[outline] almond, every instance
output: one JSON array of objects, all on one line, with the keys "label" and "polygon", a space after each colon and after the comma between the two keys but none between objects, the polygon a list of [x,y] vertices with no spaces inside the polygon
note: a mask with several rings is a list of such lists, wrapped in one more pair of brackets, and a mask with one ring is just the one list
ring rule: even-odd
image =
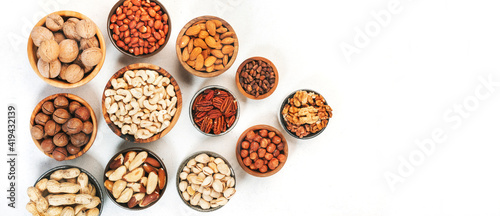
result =
[{"label": "almond", "polygon": [[235,38],[229,37],[225,38],[221,41],[221,43],[226,45],[229,44],[233,44],[235,40],[233,39]]},{"label": "almond", "polygon": [[182,55],[182,61],[186,61],[189,60],[189,55],[188,50],[186,47],[184,50],[183,48]]},{"label": "almond", "polygon": [[190,54],[189,60],[195,60],[200,53],[201,55],[202,49],[199,47],[195,47],[197,48],[194,48],[192,52]]},{"label": "almond", "polygon": [[195,69],[197,70],[201,70],[203,68],[204,60],[202,55],[200,54],[196,57],[195,64]]},{"label": "almond", "polygon": [[187,29],[185,34],[189,36],[194,36],[198,34],[201,30],[201,29],[200,25],[196,25],[192,26]]},{"label": "almond", "polygon": [[162,168],[161,167],[158,171],[158,185],[160,190],[164,189],[166,185],[167,178],[166,177],[166,173],[164,169]]},{"label": "almond", "polygon": [[215,20],[210,20],[215,23],[216,27],[218,27],[222,26],[222,22],[219,20],[213,19]]},{"label": "almond", "polygon": [[221,59],[225,56],[224,55],[221,51],[222,50],[212,49],[211,52],[212,55],[218,58],[222,58]]},{"label": "almond", "polygon": [[216,29],[216,24],[212,21],[207,21],[206,23],[206,27],[209,34],[213,36],[215,36],[216,32],[217,34]]},{"label": "almond", "polygon": [[148,155],[149,154],[145,151],[141,151],[143,152],[138,153],[135,157],[130,163],[129,167],[128,168],[129,171],[133,170],[143,164],[146,159],[147,159]]},{"label": "almond", "polygon": [[141,167],[139,167],[135,169],[123,176],[123,180],[124,180],[128,182],[136,182],[140,180],[144,175],[144,169]]},{"label": "almond", "polygon": [[199,35],[198,36],[199,38],[204,39],[210,34],[206,31],[200,31]]},{"label": "almond", "polygon": [[206,58],[204,62],[205,67],[207,67],[207,68],[213,65],[217,59],[217,58],[213,56],[210,56]]},{"label": "almond", "polygon": [[155,191],[154,193],[147,195],[146,195],[139,205],[140,207],[144,207],[147,206],[156,201],[159,199],[159,193]]},{"label": "almond", "polygon": [[225,39],[227,37],[232,37],[236,34],[233,32],[228,32],[221,34],[220,39]]},{"label": "almond", "polygon": [[213,37],[209,36],[205,38],[205,42],[209,47],[213,48],[217,48],[217,44],[215,39]]},{"label": "almond", "polygon": [[222,47],[222,53],[225,54],[229,54],[233,52],[234,50],[234,46],[230,45],[226,45]]},{"label": "almond", "polygon": [[208,48],[206,44],[203,40],[204,39],[196,38],[194,41],[194,46],[197,47],[201,47],[202,49],[206,49]]},{"label": "almond", "polygon": [[146,193],[148,194],[152,194],[155,190],[157,185],[158,179],[158,174],[157,176],[156,172],[150,172],[148,178],[148,180],[146,188]]},{"label": "almond", "polygon": [[185,35],[181,37],[180,44],[179,43],[180,48],[183,48],[187,46],[189,42],[190,38],[190,37]]},{"label": "almond", "polygon": [[215,31],[218,33],[222,34],[227,32],[229,30],[227,28],[220,26],[222,27],[220,27]]},{"label": "almond", "polygon": [[188,53],[191,53],[193,51],[194,45],[194,41],[195,40],[191,39],[190,40],[187,47],[188,51]]}]

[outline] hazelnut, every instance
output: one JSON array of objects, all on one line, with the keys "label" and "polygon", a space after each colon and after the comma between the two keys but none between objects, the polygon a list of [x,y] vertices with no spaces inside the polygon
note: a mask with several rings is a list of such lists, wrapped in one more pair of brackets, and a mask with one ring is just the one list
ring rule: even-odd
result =
[{"label": "hazelnut", "polygon": [[79,81],[83,78],[84,74],[84,72],[82,68],[78,65],[76,64],[71,64],[66,70],[64,76],[66,80],[70,83],[75,83]]},{"label": "hazelnut", "polygon": [[69,104],[69,103],[68,99],[64,96],[60,95],[61,96],[57,96],[54,100],[54,102],[53,102],[56,109],[63,108],[67,108]]},{"label": "hazelnut", "polygon": [[280,153],[280,151],[279,150],[275,150],[272,154],[273,154],[273,157],[278,157]]},{"label": "hazelnut", "polygon": [[76,146],[79,147],[80,147],[88,143],[89,139],[87,135],[83,133],[79,132],[81,133],[74,134],[70,136],[71,143]]},{"label": "hazelnut", "polygon": [[77,57],[79,53],[79,50],[78,45],[76,41],[71,39],[65,39],[59,43],[59,60],[62,62],[66,63],[70,63],[74,61]]},{"label": "hazelnut", "polygon": [[40,125],[36,125],[31,128],[31,133],[32,137],[36,140],[39,140],[43,138],[44,136],[44,127]]},{"label": "hazelnut", "polygon": [[90,117],[90,113],[87,107],[82,106],[77,109],[76,110],[74,114],[75,116],[76,117],[83,121],[87,121]]},{"label": "hazelnut", "polygon": [[279,164],[279,160],[275,158],[273,158],[269,161],[268,165],[269,169],[273,170],[277,168]]},{"label": "hazelnut", "polygon": [[262,130],[259,130],[259,135],[262,137],[267,137],[268,135],[268,131],[264,129],[260,129]]},{"label": "hazelnut", "polygon": [[53,144],[52,139],[48,138],[48,139],[43,140],[40,145],[41,145],[42,150],[47,153],[52,153],[54,149],[56,146]]},{"label": "hazelnut", "polygon": [[66,39],[66,38],[62,32],[57,32],[55,33],[54,34],[54,39],[56,42],[60,44],[60,42]]},{"label": "hazelnut", "polygon": [[278,158],[279,162],[284,163],[286,160],[286,156],[284,154],[280,154],[279,156],[278,154],[277,160]]},{"label": "hazelnut", "polygon": [[277,149],[280,151],[284,150],[284,143],[281,143],[277,145]]},{"label": "hazelnut", "polygon": [[247,141],[243,141],[241,144],[241,147],[244,149],[248,149],[250,145],[251,144]]},{"label": "hazelnut", "polygon": [[243,159],[244,158],[248,157],[249,153],[248,150],[241,150],[240,155]]},{"label": "hazelnut", "polygon": [[71,117],[69,113],[66,109],[57,109],[53,114],[52,116],[53,120],[59,124],[63,124]]},{"label": "hazelnut", "polygon": [[66,133],[70,135],[78,133],[83,129],[83,124],[81,120],[77,118],[71,118],[71,119],[67,121],[67,123],[62,126],[65,126]]},{"label": "hazelnut", "polygon": [[76,101],[72,101],[69,105],[69,112],[72,114],[74,114],[75,110],[80,107],[81,107],[81,104],[80,103]]},{"label": "hazelnut", "polygon": [[275,132],[269,132],[268,135],[268,136],[271,140],[276,134]]},{"label": "hazelnut", "polygon": [[253,153],[250,153],[249,158],[252,160],[256,160],[258,156],[259,155],[255,152],[251,152]]},{"label": "hazelnut", "polygon": [[80,21],[79,20],[75,18],[69,18],[63,25],[63,29],[62,27],[65,36],[69,39],[74,39],[78,41],[81,39],[81,38],[76,31],[76,23]]},{"label": "hazelnut", "polygon": [[57,59],[59,55],[59,46],[57,42],[55,40],[51,39],[50,40],[46,40],[41,43],[38,49],[40,49],[40,57],[43,61],[47,62],[51,62]]},{"label": "hazelnut", "polygon": [[60,15],[53,13],[49,15],[48,15],[46,19],[45,26],[52,31],[56,31],[61,30],[64,23],[64,21],[63,19]]},{"label": "hazelnut", "polygon": [[36,124],[38,124],[44,126],[45,126],[46,122],[49,121],[50,117],[47,115],[41,112],[39,113],[35,116],[35,120]]},{"label": "hazelnut", "polygon": [[270,153],[266,153],[264,157],[266,160],[271,160],[273,157],[274,156]]},{"label": "hazelnut", "polygon": [[82,38],[80,41],[80,50],[85,50],[89,48],[98,47],[99,47],[99,42],[97,38],[97,37],[93,36],[95,37],[87,38]]},{"label": "hazelnut", "polygon": [[55,110],[54,105],[52,101],[47,101],[43,103],[41,108],[43,113],[47,114],[48,115],[52,115],[54,111]]},{"label": "hazelnut", "polygon": [[269,144],[271,145],[267,146],[267,152],[272,153],[276,150],[276,145],[274,144]]},{"label": "hazelnut", "polygon": [[260,167],[259,171],[262,173],[266,173],[268,171],[268,167],[269,166],[265,165],[261,167]]},{"label": "hazelnut", "polygon": [[40,26],[37,26],[33,28],[31,32],[31,39],[32,39],[35,46],[39,47],[43,41],[48,40],[53,40],[54,38],[54,34],[48,29],[44,27]]},{"label": "hazelnut", "polygon": [[69,154],[74,155],[78,153],[79,151],[80,153],[81,148],[79,147],[77,147],[72,144],[68,144],[66,147],[67,150]]},{"label": "hazelnut", "polygon": [[52,153],[53,158],[58,161],[62,161],[65,160],[68,154],[67,150],[65,149],[67,148],[61,147],[57,147],[57,149],[56,147]]},{"label": "hazelnut", "polygon": [[263,148],[261,148],[256,152],[258,153],[258,157],[261,158],[263,158],[265,156],[266,152],[267,151]]},{"label": "hazelnut", "polygon": [[90,38],[94,36],[96,34],[97,28],[93,21],[92,21],[89,19],[82,19],[84,20],[80,20],[76,25],[76,31],[80,37],[85,38]]},{"label": "hazelnut", "polygon": [[89,66],[89,67],[97,65],[101,60],[103,56],[101,49],[96,47],[92,47],[87,49],[82,52],[81,57],[82,62],[85,66]]},{"label": "hazelnut", "polygon": [[263,138],[260,143],[260,147],[265,148],[267,148],[268,144],[269,146],[270,140],[266,138]]},{"label": "hazelnut", "polygon": [[93,131],[93,126],[92,122],[88,121],[87,121],[83,123],[83,127],[82,132],[84,132],[86,134],[91,134]]},{"label": "hazelnut", "polygon": [[61,126],[54,121],[52,120],[48,120],[50,121],[47,121],[44,127],[44,129],[45,133],[49,136],[53,136],[58,133],[61,129]]},{"label": "hazelnut", "polygon": [[254,137],[255,139],[256,133],[255,135],[254,131],[249,131],[246,135],[246,140],[251,141],[253,141]]},{"label": "hazelnut", "polygon": [[249,166],[252,162],[252,161],[249,157],[245,157],[247,158],[243,159],[243,162],[245,166]]},{"label": "hazelnut", "polygon": [[41,58],[40,57],[37,63],[37,67],[41,75],[46,78],[56,78],[60,73],[61,69],[61,65],[60,61],[56,59],[56,60],[50,62],[46,62]]},{"label": "hazelnut", "polygon": [[67,135],[63,132],[61,132],[54,135],[53,140],[54,145],[61,147],[63,147],[67,145],[69,140],[68,135]]},{"label": "hazelnut", "polygon": [[279,136],[275,136],[272,138],[272,142],[276,144],[277,144],[281,143],[281,138]]},{"label": "hazelnut", "polygon": [[260,145],[259,144],[258,142],[252,142],[250,146],[250,151],[253,152],[257,151],[258,150]]},{"label": "hazelnut", "polygon": [[69,64],[67,64],[63,63],[61,67],[61,72],[60,70],[59,78],[63,80],[66,80],[65,75],[66,71],[69,66]]},{"label": "hazelnut", "polygon": [[264,161],[261,159],[257,159],[255,162],[255,166],[258,170],[260,168],[264,165]]}]

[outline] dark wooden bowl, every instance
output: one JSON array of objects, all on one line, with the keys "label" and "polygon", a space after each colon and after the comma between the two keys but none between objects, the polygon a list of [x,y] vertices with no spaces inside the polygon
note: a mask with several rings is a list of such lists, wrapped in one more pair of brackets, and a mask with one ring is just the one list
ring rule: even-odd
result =
[{"label": "dark wooden bowl", "polygon": [[[251,175],[258,177],[267,177],[275,174],[285,165],[286,161],[288,158],[288,145],[286,140],[282,133],[280,131],[273,127],[268,125],[256,125],[249,128],[243,132],[240,136],[236,145],[236,157],[240,166],[241,166],[244,171]],[[283,152],[286,157],[285,162],[279,164],[277,168],[273,170],[268,170],[268,172],[264,173],[261,172],[257,170],[252,170],[244,164],[240,155],[241,149],[241,144],[243,141],[246,135],[249,131],[259,130],[261,129],[265,129],[269,131],[272,131],[276,133],[276,136],[279,136],[284,144],[284,147]]]},{"label": "dark wooden bowl", "polygon": [[[276,66],[269,60],[263,57],[252,57],[247,59],[242,63],[241,63],[237,70],[235,77],[236,84],[238,88],[238,89],[242,94],[251,99],[258,100],[266,98],[272,94],[276,89],[279,81],[279,75]],[[241,71],[242,71],[244,66],[248,63],[252,61],[258,61],[260,60],[271,66],[275,75],[275,85],[266,93],[257,97],[246,92],[243,88],[239,80]]]},{"label": "dark wooden bowl", "polygon": [[129,208],[126,203],[117,203],[112,194],[109,190],[105,189],[106,193],[111,200],[117,205],[125,209],[130,210],[141,210],[146,209],[152,206],[158,202],[160,200],[167,188],[168,182],[168,173],[165,165],[159,156],[151,151],[147,149],[139,147],[133,147],[121,151],[115,154],[108,162],[104,170],[103,178],[103,182],[104,182],[108,179],[105,174],[110,170],[109,167],[113,161],[119,154],[123,154],[124,157],[127,152],[134,151],[138,153],[144,151],[148,152],[148,157],[152,157],[157,160],[160,164],[160,168],[162,168],[165,170],[166,180],[165,187],[164,189],[159,191],[159,199],[145,207],[139,207],[139,205],[138,205],[133,208]]},{"label": "dark wooden bowl", "polygon": [[165,41],[163,45],[159,45],[161,46],[153,52],[151,53],[141,55],[137,55],[137,56],[117,46],[116,42],[112,37],[113,33],[109,28],[109,27],[111,23],[111,18],[114,13],[115,13],[117,8],[123,4],[123,3],[128,0],[119,0],[112,8],[109,13],[108,15],[107,22],[107,30],[108,36],[111,42],[117,50],[118,50],[122,53],[130,57],[137,58],[144,58],[152,56],[156,54],[162,50],[166,45],[168,41],[171,34],[171,28],[172,30],[171,22],[171,18],[168,13],[168,12],[164,6],[162,5],[160,1],[154,0],[150,0],[150,2],[153,2],[160,6],[162,12],[163,11],[168,16],[167,25],[169,26],[168,28],[168,32],[165,32],[166,36]]},{"label": "dark wooden bowl", "polygon": [[[137,64],[132,64],[125,67],[116,72],[109,80],[104,89],[102,97],[102,113],[106,122],[109,127],[115,134],[124,139],[131,142],[138,143],[146,143],[154,141],[166,135],[174,126],[179,119],[182,107],[182,95],[178,84],[171,74],[162,68],[158,66],[152,64],[144,63],[135,63]],[[174,89],[176,93],[177,101],[177,110],[171,121],[169,126],[159,133],[158,133],[147,139],[137,139],[133,136],[128,134],[122,134],[120,128],[113,123],[110,119],[109,115],[106,111],[105,102],[106,97],[104,92],[108,89],[112,88],[111,80],[115,78],[119,78],[123,77],[124,73],[129,70],[137,70],[140,69],[145,69],[154,70],[160,74],[170,79],[170,83],[174,86]]]},{"label": "dark wooden bowl", "polygon": [[[190,73],[196,76],[206,78],[214,77],[219,75],[223,73],[229,69],[235,61],[236,59],[239,47],[239,41],[237,37],[236,33],[230,24],[224,20],[218,17],[205,15],[206,16],[201,16],[193,19],[186,24],[181,30],[176,41],[176,51],[178,59],[180,63],[184,68],[186,70]],[[233,55],[224,69],[216,71],[211,72],[207,72],[201,71],[196,70],[187,64],[186,62],[182,61],[182,53],[180,47],[180,43],[182,36],[184,36],[187,29],[197,22],[202,21],[211,20],[214,19],[221,21],[223,26],[227,28],[229,31],[235,32],[234,37],[235,41],[234,42],[234,51]]]},{"label": "dark wooden bowl", "polygon": [[[75,88],[83,85],[87,83],[91,80],[98,74],[104,63],[106,52],[105,40],[99,28],[96,25],[96,36],[99,42],[100,48],[102,51],[103,56],[100,62],[95,66],[94,70],[90,72],[85,74],[83,78],[79,81],[75,83],[68,83],[67,81],[61,80],[57,78],[46,78],[42,76],[38,69],[37,65],[38,59],[36,54],[38,47],[35,46],[30,34],[28,41],[27,50],[28,56],[31,66],[35,72],[42,80],[51,85],[55,87],[62,88]],[[65,19],[73,17],[80,19],[90,19],[82,14],[77,12],[71,11],[58,11],[53,13],[55,13],[59,15]],[[47,15],[38,22],[35,26],[41,26],[45,24],[46,19],[48,15]]]},{"label": "dark wooden bowl", "polygon": [[[83,106],[85,106],[89,110],[93,126],[93,131],[88,143],[77,154],[66,157],[65,160],[71,160],[79,157],[85,153],[90,149],[94,142],[97,134],[97,119],[95,114],[92,108],[86,101],[79,97],[75,95],[67,93],[58,93],[60,94],[55,94],[47,97],[42,100],[37,104],[32,113],[30,120],[30,129],[36,125],[35,120],[35,115],[41,112],[41,108],[44,102],[48,101],[53,100],[58,96],[64,96],[70,100],[77,101]],[[52,154],[47,153],[42,150],[41,145],[41,140],[37,140],[32,137],[35,144],[41,152],[50,157],[53,158]]]}]

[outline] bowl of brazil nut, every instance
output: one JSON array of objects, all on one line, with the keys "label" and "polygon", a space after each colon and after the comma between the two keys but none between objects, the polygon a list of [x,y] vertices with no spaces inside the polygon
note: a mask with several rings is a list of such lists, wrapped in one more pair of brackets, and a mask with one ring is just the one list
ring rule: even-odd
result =
[{"label": "bowl of brazil nut", "polygon": [[278,73],[275,65],[269,60],[263,57],[251,57],[246,60],[238,67],[235,78],[237,87],[242,94],[251,99],[255,99],[257,100],[266,98],[272,94],[277,87],[279,78]]},{"label": "bowl of brazil nut", "polygon": [[227,203],[236,192],[236,176],[234,170],[227,160],[220,155],[216,153],[208,151],[201,151],[193,154],[185,159],[179,166],[176,179],[177,189],[179,195],[186,205],[195,210],[203,212],[210,212],[219,209],[227,204]]},{"label": "bowl of brazil nut", "polygon": [[160,157],[151,151],[147,149],[137,147],[133,147],[121,151],[114,155],[105,167],[104,184],[107,194],[114,203],[123,208],[131,210],[140,210],[148,208],[154,205],[163,195],[166,189],[168,177],[166,167]]},{"label": "bowl of brazil nut", "polygon": [[81,156],[90,149],[96,137],[97,131],[97,119],[91,106],[83,99],[75,95],[67,93],[59,93],[47,97],[38,103],[34,109],[30,119],[30,130],[32,138],[36,146],[46,155],[58,161],[67,160],[71,160]]},{"label": "bowl of brazil nut", "polygon": [[137,63],[125,67],[121,69],[112,76],[105,87],[102,98],[102,107],[104,118],[107,124],[114,133],[120,137],[128,141],[138,143],[145,143],[154,141],[166,135],[174,126],[179,118],[182,107],[182,95],[178,84],[171,74],[170,74],[162,68],[155,65],[144,63]]},{"label": "bowl of brazil nut", "polygon": [[133,57],[147,57],[152,56],[161,51],[166,45],[169,39],[171,32],[171,20],[165,7],[157,0],[119,0],[113,7],[109,13],[107,22],[108,30],[108,35],[112,43],[119,51],[128,56]]},{"label": "bowl of brazil nut", "polygon": [[299,139],[310,139],[317,136],[323,132],[328,124],[329,120],[332,116],[332,109],[328,104],[323,96],[315,91],[307,89],[302,89],[293,92],[286,97],[282,103],[278,114],[278,118],[281,125],[290,136]]},{"label": "bowl of brazil nut", "polygon": [[99,216],[103,210],[103,191],[97,180],[91,173],[79,167],[68,165],[63,165],[51,169],[47,171],[38,178],[35,184],[27,189],[28,196],[30,201],[25,208],[33,215],[76,215]]},{"label": "bowl of brazil nut", "polygon": [[238,162],[245,172],[258,177],[267,177],[275,174],[283,167],[288,157],[288,147],[286,139],[280,131],[273,127],[268,125],[255,125],[244,131],[239,138],[236,147],[236,155]]},{"label": "bowl of brazil nut", "polygon": [[95,23],[83,14],[72,11],[57,11],[42,18],[31,31],[28,41],[27,53],[31,65],[36,74],[47,83],[55,87],[62,88],[75,88],[86,84],[96,76],[104,64],[106,49],[104,37]]},{"label": "bowl of brazil nut", "polygon": [[176,51],[178,59],[182,66],[190,73],[196,76],[208,78],[217,76],[223,73],[232,66],[236,58],[238,52],[239,44],[235,31],[226,21],[218,17],[212,16],[201,16],[191,20],[181,29],[176,42]]}]

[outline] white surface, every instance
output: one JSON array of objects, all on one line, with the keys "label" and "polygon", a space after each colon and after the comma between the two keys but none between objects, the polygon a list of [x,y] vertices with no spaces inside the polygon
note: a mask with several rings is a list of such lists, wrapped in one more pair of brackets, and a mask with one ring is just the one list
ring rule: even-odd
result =
[{"label": "white surface", "polygon": [[[499,82],[500,39],[498,1],[400,0],[399,14],[393,14],[390,22],[348,63],[340,48],[341,42],[353,43],[357,27],[364,28],[374,20],[369,12],[385,10],[390,0],[314,1],[245,1],[241,0],[215,1],[161,1],[167,8],[172,20],[172,34],[166,48],[155,56],[145,59],[134,59],[126,57],[113,47],[106,34],[106,60],[101,72],[85,86],[68,90],[53,88],[37,77],[30,67],[26,53],[27,35],[39,16],[55,10],[74,10],[89,16],[106,33],[106,18],[115,1],[30,0],[30,1],[3,1],[1,48],[2,86],[0,162],[6,160],[6,104],[16,104],[18,118],[17,131],[18,165],[17,210],[6,207],[6,163],[0,163],[0,204],[3,215],[28,215],[24,208],[28,199],[24,191],[47,169],[64,164],[76,165],[88,170],[101,181],[104,167],[111,156],[121,149],[134,146],[143,146],[159,154],[168,167],[168,189],[158,204],[142,212],[128,211],[118,207],[106,197],[103,215],[203,215],[184,205],[176,191],[175,174],[180,162],[195,151],[212,150],[229,159],[237,174],[237,193],[224,208],[208,215],[249,215],[262,214],[370,216],[377,215],[409,216],[414,215],[500,215],[499,157],[500,97],[499,87],[486,99],[480,101],[477,108],[454,129],[455,123],[444,120],[447,110],[469,98],[481,84],[478,78],[491,76]],[[183,97],[182,115],[171,132],[159,141],[142,145],[126,143],[110,131],[101,114],[100,98],[105,84],[118,69],[135,62],[153,63],[168,70],[179,81]],[[311,88],[322,93],[334,109],[334,117],[323,134],[311,141],[299,141],[287,136],[290,152],[286,166],[277,174],[268,178],[256,178],[245,173],[238,165],[234,151],[236,140],[245,129],[256,124],[268,124],[281,129],[276,118],[279,103],[290,92],[300,88]],[[280,71],[280,81],[277,89],[271,97],[261,101],[252,101],[237,93],[242,110],[238,125],[227,135],[215,138],[204,136],[193,127],[188,118],[188,103],[197,90],[209,84],[220,84],[235,92],[234,74],[238,65],[247,58],[258,55],[271,59]],[[83,156],[73,161],[57,162],[45,156],[34,145],[29,134],[28,120],[34,107],[44,97],[61,92],[69,92],[80,96],[91,104],[98,117],[98,133],[94,146]],[[234,66],[221,76],[210,79],[194,77],[182,69],[176,58],[174,46],[178,31],[192,18],[206,14],[219,16],[229,22],[238,34],[240,49]],[[408,158],[420,149],[413,141],[431,138],[431,133],[440,128],[444,131],[446,139],[407,177],[392,191],[384,176],[386,172],[398,173],[399,157]]]}]

